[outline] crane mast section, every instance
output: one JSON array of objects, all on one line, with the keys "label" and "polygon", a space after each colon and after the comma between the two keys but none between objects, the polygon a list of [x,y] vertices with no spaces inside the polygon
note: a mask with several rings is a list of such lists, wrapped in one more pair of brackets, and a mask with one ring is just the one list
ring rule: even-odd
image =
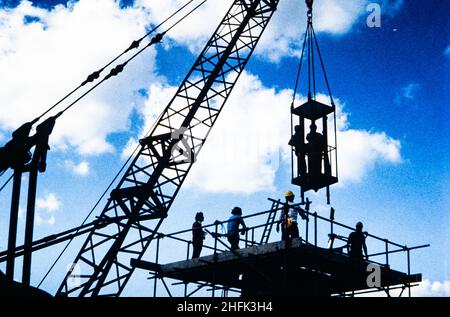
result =
[{"label": "crane mast section", "polygon": [[130,264],[131,259],[141,259],[157,232],[188,174],[239,77],[243,71],[259,40],[277,7],[279,0],[235,0],[230,9],[200,55],[168,105],[159,118],[149,136],[140,141],[141,148],[117,186],[112,192],[104,209],[99,217],[99,221],[107,221],[114,218],[122,220],[104,228],[95,228],[89,234],[65,279],[59,289],[56,295],[71,296],[119,296],[133,273],[134,269]]}]

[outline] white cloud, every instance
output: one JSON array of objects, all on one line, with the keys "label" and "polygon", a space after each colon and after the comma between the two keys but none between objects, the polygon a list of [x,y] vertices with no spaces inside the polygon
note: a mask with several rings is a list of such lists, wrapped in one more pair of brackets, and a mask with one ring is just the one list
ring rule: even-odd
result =
[{"label": "white cloud", "polygon": [[450,281],[442,281],[444,282],[436,281],[424,280],[419,286],[412,289],[412,292],[413,296],[418,297],[450,297]]},{"label": "white cloud", "polygon": [[[36,211],[35,214],[35,224],[39,226],[48,224],[49,225],[54,225],[56,222],[56,217],[52,215],[47,218],[42,214],[42,211]],[[20,220],[21,221],[26,221],[26,211],[22,206],[21,208],[20,206],[18,215]],[[53,209],[56,202],[51,202],[50,205]],[[40,207],[38,204],[38,208],[43,208],[41,207]],[[47,212],[49,212],[49,211],[47,208]],[[50,211],[50,212],[54,212],[52,211],[54,210]]]},{"label": "white cloud", "polygon": [[[180,27],[176,27],[166,35],[177,42],[177,43],[188,46],[191,50],[195,52],[205,44],[205,39],[210,37],[228,10],[233,0],[224,0],[220,1],[208,1],[196,11],[194,15],[188,18],[184,24]],[[148,13],[150,20],[157,24],[162,22],[173,13],[185,4],[188,1],[180,0],[167,0],[163,1],[143,0],[135,0],[135,6]],[[168,22],[161,30],[164,30],[171,25],[195,6],[201,2],[197,1],[187,8],[178,16]]]},{"label": "white cloud", "polygon": [[248,194],[259,191],[275,191],[275,174],[279,167],[280,154],[287,149],[286,145],[289,131],[289,112],[291,93],[288,89],[277,93],[274,89],[264,87],[260,80],[256,76],[244,73],[237,84],[236,88],[231,96],[199,157],[197,165],[193,167],[192,172],[186,185],[213,192],[232,192]]},{"label": "white cloud", "polygon": [[61,206],[61,203],[56,196],[52,193],[48,193],[45,197],[46,198],[38,198],[36,202],[36,204],[38,208],[46,211],[51,213],[59,210]]},{"label": "white cloud", "polygon": [[[0,130],[9,131],[16,128],[24,122],[34,118],[84,80],[86,76],[106,63],[127,47],[138,36],[145,33],[145,25],[149,23],[144,12],[133,8],[121,9],[118,4],[112,0],[103,0],[93,1],[82,0],[71,3],[68,7],[58,6],[51,11],[33,7],[29,1],[23,1],[16,9],[0,9],[0,86],[9,88],[0,90]],[[98,89],[58,121],[51,139],[51,144],[60,150],[72,146],[81,154],[99,154],[113,151],[113,147],[106,139],[110,133],[128,130],[130,116],[136,96],[132,93],[144,86],[154,77],[155,51],[152,49],[128,65],[123,74]],[[28,15],[38,17],[39,21],[31,24],[24,24],[24,17]],[[6,112],[6,108],[15,110]]]},{"label": "white cloud", "polygon": [[[288,1],[280,1],[278,8],[254,52],[259,56],[277,63],[282,57],[295,55],[299,55],[299,46],[306,27],[306,6],[304,0],[292,0]],[[317,33],[323,32],[333,35],[343,35],[349,32],[359,22],[365,27],[365,19],[360,19],[367,15],[366,6],[373,1],[367,0],[324,0],[314,2],[314,27]],[[190,22],[170,32],[169,36],[177,42],[187,46],[194,52],[201,48],[212,33],[229,8],[233,0],[225,1],[211,1],[201,7],[194,17],[196,23]],[[137,0],[137,5],[146,7],[153,21],[161,22],[171,13],[182,5],[184,1],[176,0],[159,1],[145,0]],[[403,7],[403,0],[382,0],[383,13],[387,16],[393,16]]]},{"label": "white cloud", "polygon": [[359,182],[373,169],[376,164],[383,163],[390,163],[397,164],[401,162],[401,157],[400,150],[401,146],[400,142],[388,136],[384,132],[380,133],[375,133],[363,130],[354,130],[351,129],[338,132],[338,144],[339,150],[338,154],[340,183],[344,184],[348,182]]},{"label": "white cloud", "polygon": [[[245,72],[241,77],[199,156],[198,161],[194,166],[185,185],[208,192],[254,193],[260,191],[275,191],[275,177],[281,159],[290,164],[290,160],[288,143],[290,130],[290,120],[289,111],[292,95],[292,90],[275,91],[275,89],[265,87],[258,77]],[[341,103],[337,99],[338,109],[338,119],[339,175],[341,184],[361,181],[377,164],[386,163],[396,164],[401,162],[400,142],[382,133],[351,129],[348,120],[348,115],[343,111]],[[147,128],[153,122],[173,95],[174,87],[153,84],[149,89],[149,98],[143,110]],[[319,96],[319,100],[323,101],[324,96]]]},{"label": "white cloud", "polygon": [[401,88],[397,94],[395,101],[398,104],[400,104],[413,101],[416,97],[421,87],[420,84],[414,83],[410,83]]},{"label": "white cloud", "polygon": [[[35,221],[37,225],[53,225],[56,223],[56,219],[53,213],[61,209],[61,203],[54,193],[49,193],[43,198],[38,198],[36,201],[37,209],[35,216]],[[44,216],[49,213],[48,217]]]},{"label": "white cloud", "polygon": [[[156,25],[187,2],[180,0],[154,1],[148,0],[136,0],[134,6],[121,10],[118,1],[108,0],[70,2],[67,7],[60,5],[50,11],[32,6],[31,2],[23,0],[17,8],[0,10],[0,87],[8,87],[0,91],[0,132],[8,133],[24,122],[34,118],[79,84],[89,74],[103,65],[129,45],[131,41],[145,32],[145,26],[151,22]],[[106,139],[111,133],[129,130],[129,119],[139,94],[132,93],[153,82],[162,80],[155,74],[156,50],[151,50],[128,65],[123,74],[99,88],[58,121],[51,139],[51,145],[60,150],[74,147],[80,155],[96,155],[115,150]],[[257,54],[274,61],[289,55],[298,54],[299,39],[304,30],[305,5],[303,0],[280,1],[279,7],[257,49]],[[179,44],[186,45],[193,50],[203,46],[206,39],[210,37],[232,2],[228,1],[210,1],[167,35]],[[316,3],[315,13],[316,31],[334,34],[344,34],[350,30],[365,11],[366,0],[353,1],[341,0],[326,0]],[[34,23],[24,23],[24,16],[38,17]]]},{"label": "white cloud", "polygon": [[24,208],[23,207],[19,207],[19,210],[18,215],[19,219],[23,221],[25,220],[26,212]]},{"label": "white cloud", "polygon": [[[416,286],[411,288],[411,297],[450,297],[450,281],[432,281],[425,279],[420,283]],[[359,297],[385,297],[388,295],[383,291],[379,291],[381,292],[377,292],[359,295]],[[390,295],[393,297],[398,297],[400,294],[402,292],[402,297],[408,296],[408,291],[406,288],[403,293],[401,289],[395,289],[390,291]]]},{"label": "white cloud", "polygon": [[[306,27],[306,6],[304,0],[292,0],[290,1],[280,1],[278,9],[256,49],[256,54],[273,61],[278,61],[283,57],[298,53],[298,45]],[[182,27],[174,29],[167,35],[177,42],[187,46],[195,52],[204,45],[228,10],[233,0],[225,1],[211,1],[202,6],[192,19]],[[346,0],[323,0],[315,4],[314,18],[316,32],[324,32],[335,35],[341,35],[349,32],[361,16],[366,13],[365,7],[369,1],[365,0],[350,1]],[[157,1],[147,0],[136,0],[137,6],[144,6],[148,11],[153,21],[161,22],[185,2],[178,0]]]},{"label": "white cloud", "polygon": [[77,164],[70,160],[66,160],[64,163],[64,166],[73,173],[80,176],[85,176],[89,175],[90,169],[89,163],[85,161],[83,161],[78,164]]},{"label": "white cloud", "polygon": [[35,221],[37,225],[54,225],[56,222],[56,220],[54,216],[51,216],[47,219],[42,216],[41,213],[37,212],[36,213]]}]

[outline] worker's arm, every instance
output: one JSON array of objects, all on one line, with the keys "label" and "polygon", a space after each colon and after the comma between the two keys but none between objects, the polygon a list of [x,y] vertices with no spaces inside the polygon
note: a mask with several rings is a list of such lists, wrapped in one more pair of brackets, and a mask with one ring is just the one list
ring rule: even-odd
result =
[{"label": "worker's arm", "polygon": [[308,220],[308,216],[306,211],[300,207],[297,207],[298,214],[300,215],[303,220]]},{"label": "worker's arm", "polygon": [[283,209],[277,222],[276,223],[276,231],[279,232],[280,228],[280,224],[282,224],[284,219],[284,213],[285,213],[284,209]]},{"label": "worker's arm", "polygon": [[241,217],[240,222],[242,226],[242,232],[246,231],[247,229],[247,228],[243,219]]},{"label": "worker's arm", "polygon": [[346,248],[347,246],[347,253],[350,254],[351,248],[352,233],[350,233],[349,237],[348,235],[347,243]]}]

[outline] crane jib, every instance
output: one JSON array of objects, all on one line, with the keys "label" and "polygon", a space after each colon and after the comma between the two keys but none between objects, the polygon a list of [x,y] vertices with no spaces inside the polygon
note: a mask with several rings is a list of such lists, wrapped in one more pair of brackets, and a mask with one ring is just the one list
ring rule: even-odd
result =
[{"label": "crane jib", "polygon": [[[155,125],[149,136],[141,141],[141,148],[109,199],[99,218],[105,220],[110,217],[123,217],[123,221],[110,226],[92,229],[82,247],[62,284],[58,290],[57,295],[68,296],[119,296],[129,280],[135,268],[130,263],[131,259],[141,259],[151,243],[197,157],[230,94],[246,65],[266,27],[277,7],[279,0],[235,0],[213,35]],[[76,270],[79,274],[73,275]]]}]

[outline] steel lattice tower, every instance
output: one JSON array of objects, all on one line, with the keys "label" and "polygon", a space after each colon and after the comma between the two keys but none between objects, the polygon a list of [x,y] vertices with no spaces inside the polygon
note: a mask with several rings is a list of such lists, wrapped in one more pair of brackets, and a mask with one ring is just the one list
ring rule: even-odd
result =
[{"label": "steel lattice tower", "polygon": [[141,147],[122,179],[112,193],[98,220],[109,225],[95,228],[89,234],[74,262],[82,274],[78,277],[81,283],[75,286],[68,282],[73,273],[69,271],[56,295],[71,296],[119,296],[133,273],[134,269],[129,263],[132,258],[141,259],[156,235],[187,175],[239,77],[243,71],[261,36],[277,7],[279,0],[235,0],[226,15],[189,72],[175,95],[158,120],[148,137],[141,141]]}]

